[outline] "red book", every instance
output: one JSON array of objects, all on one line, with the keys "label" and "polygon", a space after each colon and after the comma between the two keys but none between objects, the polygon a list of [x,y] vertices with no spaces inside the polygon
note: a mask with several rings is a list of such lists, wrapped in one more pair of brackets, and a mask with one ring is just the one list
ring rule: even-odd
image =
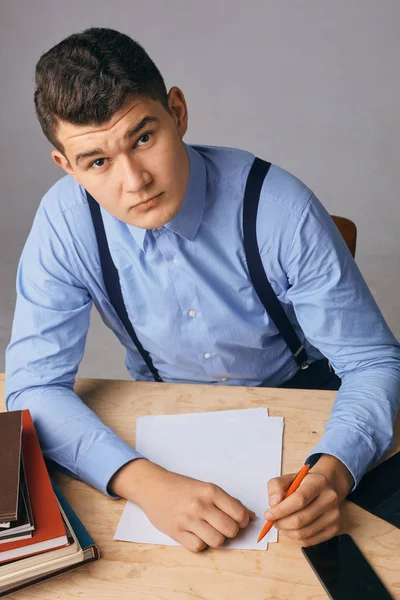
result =
[{"label": "red book", "polygon": [[18,540],[0,545],[0,564],[23,557],[29,556],[68,545],[68,541],[60,511],[51,483],[29,410],[22,410],[22,448],[27,486],[29,490],[35,529],[31,538],[23,540]]}]

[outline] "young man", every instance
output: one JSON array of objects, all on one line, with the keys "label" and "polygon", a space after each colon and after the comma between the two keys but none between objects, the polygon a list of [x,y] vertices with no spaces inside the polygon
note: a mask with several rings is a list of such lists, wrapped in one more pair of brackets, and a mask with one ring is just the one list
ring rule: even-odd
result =
[{"label": "young man", "polygon": [[[42,199],[20,261],[17,278],[17,301],[11,341],[6,356],[8,410],[30,408],[46,456],[105,493],[129,499],[141,506],[153,524],[192,551],[218,546],[248,524],[252,511],[216,486],[171,473],[143,458],[100,421],[73,392],[74,379],[83,353],[92,302],[126,349],[126,366],[137,380],[161,379],[165,381],[237,385],[300,386],[336,389],[343,379],[326,432],[312,454],[321,456],[296,493],[281,501],[294,474],[269,481],[270,515],[280,529],[306,546],[328,539],[338,531],[338,506],[368,467],[390,446],[400,393],[400,350],[329,215],[306,185],[273,164],[265,177],[259,197],[256,230],[261,262],[274,292],[305,349],[291,351],[260,300],[251,281],[243,241],[243,197],[255,156],[236,149],[186,145],[183,141],[187,128],[188,115],[184,95],[176,86],[167,91],[159,71],[141,47],[128,37],[113,30],[93,28],[67,38],[40,57],[36,71],[35,107],[44,133],[54,147],[52,158],[67,173]],[[109,299],[119,285],[117,277],[109,294],[107,268],[102,272],[99,249],[106,242],[118,275],[129,322],[125,327]],[[298,355],[305,353],[309,369],[299,370]],[[128,329],[132,325],[139,341],[139,352]],[[337,374],[329,371],[325,356]]]}]

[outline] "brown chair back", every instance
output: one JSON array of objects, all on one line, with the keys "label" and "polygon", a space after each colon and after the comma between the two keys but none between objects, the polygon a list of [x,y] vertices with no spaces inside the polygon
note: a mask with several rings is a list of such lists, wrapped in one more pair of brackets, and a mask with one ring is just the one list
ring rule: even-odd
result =
[{"label": "brown chair back", "polygon": [[357,229],[355,223],[348,219],[343,217],[330,215],[337,227],[345,241],[354,259],[355,256],[357,235]]}]

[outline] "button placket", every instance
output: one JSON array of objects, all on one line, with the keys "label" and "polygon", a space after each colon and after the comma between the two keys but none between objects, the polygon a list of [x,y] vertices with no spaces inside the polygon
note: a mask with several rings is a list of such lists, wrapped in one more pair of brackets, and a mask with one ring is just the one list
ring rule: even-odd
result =
[{"label": "button placket", "polygon": [[212,352],[205,350],[213,345],[213,340],[210,340],[205,321],[202,315],[202,308],[199,304],[198,290],[192,272],[188,268],[191,263],[186,263],[185,256],[185,247],[180,244],[177,236],[167,229],[157,230],[157,245],[164,259],[169,263],[171,279],[177,298],[182,310],[183,321],[181,330],[186,332],[188,342],[190,342],[197,357],[196,361],[199,368],[204,368],[205,373],[211,377],[222,368],[219,357]]}]

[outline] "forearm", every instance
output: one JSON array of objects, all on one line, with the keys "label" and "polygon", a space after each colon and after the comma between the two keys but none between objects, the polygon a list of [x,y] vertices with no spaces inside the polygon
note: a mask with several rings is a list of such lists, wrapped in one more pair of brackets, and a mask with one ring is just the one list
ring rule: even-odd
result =
[{"label": "forearm", "polygon": [[29,409],[33,418],[44,456],[61,465],[77,477],[108,495],[107,485],[115,472],[128,462],[140,456],[137,452],[117,436],[115,432],[105,425],[95,413],[89,409],[75,393],[68,386],[56,385],[48,385],[24,389],[23,391],[11,394],[7,398],[7,410],[16,410]]}]

